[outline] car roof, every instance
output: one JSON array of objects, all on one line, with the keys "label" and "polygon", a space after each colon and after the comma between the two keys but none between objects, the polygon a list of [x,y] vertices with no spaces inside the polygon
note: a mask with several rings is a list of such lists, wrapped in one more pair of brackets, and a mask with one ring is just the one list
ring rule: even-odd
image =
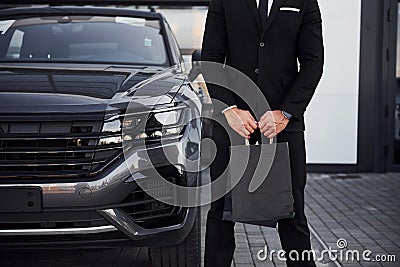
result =
[{"label": "car roof", "polygon": [[162,19],[163,15],[159,13],[151,11],[139,10],[125,8],[111,7],[78,6],[49,6],[41,7],[34,6],[30,7],[12,7],[8,8],[0,9],[0,19],[7,19],[14,18],[17,16],[23,17],[27,16],[32,17],[30,16],[38,17],[36,16],[55,15],[96,15],[115,16],[119,16],[136,17],[148,19]]}]

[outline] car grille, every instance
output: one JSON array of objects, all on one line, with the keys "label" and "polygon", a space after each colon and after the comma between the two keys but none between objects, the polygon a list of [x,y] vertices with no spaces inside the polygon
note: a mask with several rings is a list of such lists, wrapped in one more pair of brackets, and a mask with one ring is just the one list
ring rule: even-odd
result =
[{"label": "car grille", "polygon": [[[167,201],[176,198],[176,192],[170,187],[165,185],[167,180],[172,183],[176,183],[176,178],[156,179],[147,177],[143,185],[146,189],[147,192],[152,192],[152,195],[156,195],[159,200],[155,199],[144,191],[138,184],[128,197],[121,203],[126,204],[120,209],[133,219],[137,223],[142,226],[148,228],[155,227],[162,225],[174,224],[176,220],[182,219],[181,215],[185,212],[183,208],[167,204],[160,201],[161,200]],[[131,205],[125,205],[129,203]]]},{"label": "car grille", "polygon": [[55,212],[46,211],[39,213],[0,213],[0,230],[32,229],[55,229],[70,228],[89,227],[109,225],[107,221],[95,211],[71,211]]},{"label": "car grille", "polygon": [[102,125],[102,120],[88,120],[86,121],[52,121],[30,122],[22,121],[4,122],[0,122],[0,178],[15,178],[15,177],[27,179],[40,177],[42,178],[67,177],[87,177],[99,172],[121,153],[121,145],[109,145],[99,146],[98,142]]}]

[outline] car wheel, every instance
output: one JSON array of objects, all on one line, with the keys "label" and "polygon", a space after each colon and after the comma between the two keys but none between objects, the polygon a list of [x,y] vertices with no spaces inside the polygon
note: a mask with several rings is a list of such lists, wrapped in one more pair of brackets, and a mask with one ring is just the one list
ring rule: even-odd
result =
[{"label": "car wheel", "polygon": [[201,262],[200,258],[201,256],[200,251],[201,247],[200,228],[201,230],[200,221],[200,208],[198,208],[197,217],[196,215],[195,221],[191,230],[188,235],[183,242],[177,245],[173,246],[157,248],[149,248],[149,254],[151,263],[153,267],[199,267]]}]

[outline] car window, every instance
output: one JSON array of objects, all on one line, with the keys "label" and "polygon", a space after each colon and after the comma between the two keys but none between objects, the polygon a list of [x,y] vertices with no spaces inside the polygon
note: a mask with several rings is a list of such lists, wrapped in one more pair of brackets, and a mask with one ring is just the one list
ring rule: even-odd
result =
[{"label": "car window", "polygon": [[167,21],[164,21],[165,25],[166,25],[169,39],[171,40],[173,53],[175,63],[181,64],[182,62],[183,64],[183,58],[182,60],[180,49],[178,44],[176,40],[174,35],[171,33],[173,32],[169,25]]},{"label": "car window", "polygon": [[0,21],[0,61],[47,62],[80,62],[133,64],[148,65],[164,65],[168,63],[166,51],[159,20],[151,20],[142,18],[124,17],[80,16],[51,16],[19,19],[15,20]]}]

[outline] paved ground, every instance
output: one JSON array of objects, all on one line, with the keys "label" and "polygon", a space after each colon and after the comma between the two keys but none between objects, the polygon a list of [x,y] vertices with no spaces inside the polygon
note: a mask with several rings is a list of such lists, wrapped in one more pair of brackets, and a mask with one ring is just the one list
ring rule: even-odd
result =
[{"label": "paved ground", "polygon": [[[400,174],[365,174],[346,176],[336,174],[332,175],[308,174],[308,185],[306,189],[306,211],[312,233],[312,246],[319,258],[322,251],[330,248],[337,251],[334,255],[337,260],[330,260],[326,253],[323,261],[317,263],[321,266],[400,266]],[[257,253],[266,243],[269,250],[280,250],[279,239],[274,229],[263,228],[238,224],[237,229],[238,247],[234,259],[234,266],[282,266],[283,262],[274,257],[272,261],[261,262],[257,258]],[[368,249],[372,252],[367,259],[363,260],[362,253]],[[375,257],[386,258],[386,262],[377,262]],[[396,257],[396,262],[389,262],[388,257]],[[352,259],[357,258],[357,252],[360,256],[359,262]],[[369,257],[372,262],[367,262]]]},{"label": "paved ground", "polygon": [[[319,175],[313,174],[309,175],[309,181],[307,189],[307,212],[310,225],[327,246],[337,249],[337,239],[346,239],[347,250],[356,250],[360,251],[371,250],[373,254],[371,258],[389,255],[396,255],[397,263],[382,262],[381,266],[400,266],[400,174],[388,173],[390,174],[364,174],[348,178],[338,175],[333,179],[327,175]],[[379,266],[378,262],[368,262],[362,261],[358,264],[342,260],[343,266]]]},{"label": "paved ground", "polygon": [[[307,205],[306,209],[312,234],[312,245],[319,257],[321,251],[330,247],[337,250],[338,259],[334,262],[325,256],[323,261],[318,263],[319,266],[400,266],[400,174],[368,174],[354,175],[349,177],[338,175],[309,174],[306,199]],[[105,249],[103,250],[72,250],[20,251],[0,251],[0,266],[129,266],[148,267],[145,250],[131,249]],[[267,246],[269,251],[280,249],[279,239],[275,229],[264,228],[250,225],[236,224],[236,236],[237,246],[233,266],[237,267],[266,266],[285,266],[274,253],[272,260],[260,261],[257,257],[257,252]],[[345,252],[355,253],[354,249],[361,254],[365,250],[369,250],[373,253],[368,257],[395,255],[397,262],[391,263],[366,262],[362,260],[358,263],[354,261],[346,261]],[[347,243],[346,249],[338,249],[337,244],[338,239],[342,239],[340,245]],[[204,221],[207,207],[203,207],[203,221],[202,225],[204,231]],[[136,261],[132,260],[137,254]]]}]

